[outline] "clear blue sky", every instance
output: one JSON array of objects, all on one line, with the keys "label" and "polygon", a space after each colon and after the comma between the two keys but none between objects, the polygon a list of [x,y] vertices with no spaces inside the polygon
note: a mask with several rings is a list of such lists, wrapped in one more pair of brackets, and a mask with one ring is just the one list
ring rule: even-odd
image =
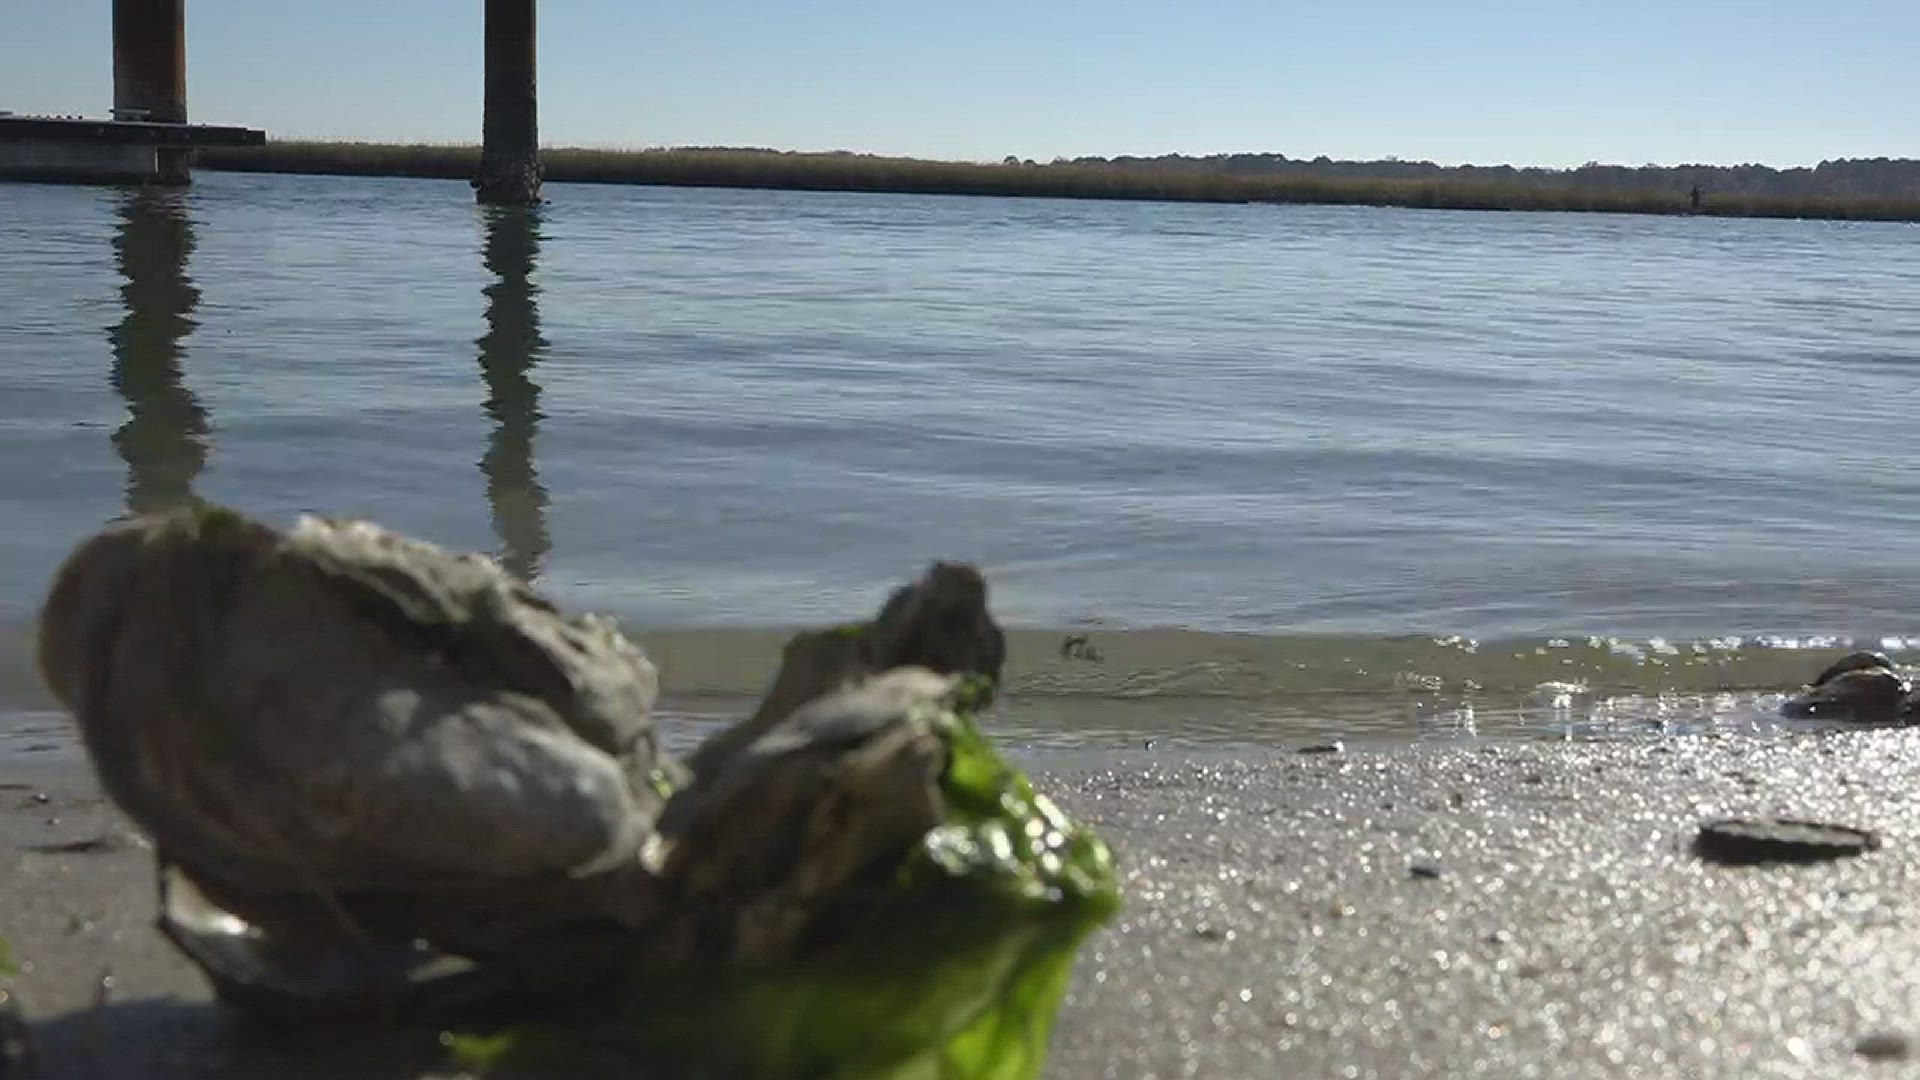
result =
[{"label": "clear blue sky", "polygon": [[[620,146],[715,144],[854,150],[955,158],[1226,151],[1558,165],[1597,161],[1810,164],[1829,157],[1920,157],[1920,4],[1913,0],[1423,1],[1389,0],[1070,2],[1059,0],[704,0],[548,0],[541,5],[541,138],[548,144]],[[264,126],[274,135],[474,142],[480,129],[480,0],[188,0],[189,99],[194,119]],[[111,97],[108,2],[10,0],[0,18],[0,109],[104,114]]]}]

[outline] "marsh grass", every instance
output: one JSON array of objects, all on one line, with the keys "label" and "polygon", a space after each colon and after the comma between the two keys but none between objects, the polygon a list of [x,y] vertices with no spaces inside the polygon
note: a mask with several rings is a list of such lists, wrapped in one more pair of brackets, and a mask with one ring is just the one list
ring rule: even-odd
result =
[{"label": "marsh grass", "polygon": [[[1620,191],[1547,184],[1490,184],[1441,180],[1226,175],[1222,173],[1085,164],[975,163],[849,154],[710,149],[615,150],[555,148],[541,152],[548,181],[708,187],[1194,202],[1355,205],[1434,209],[1679,214],[1691,212],[1686,191]],[[200,168],[212,170],[467,179],[476,173],[480,149],[473,145],[287,141],[248,148],[210,148],[200,151]],[[1710,194],[1698,214],[1720,216],[1920,221],[1920,199],[1800,198]]]}]

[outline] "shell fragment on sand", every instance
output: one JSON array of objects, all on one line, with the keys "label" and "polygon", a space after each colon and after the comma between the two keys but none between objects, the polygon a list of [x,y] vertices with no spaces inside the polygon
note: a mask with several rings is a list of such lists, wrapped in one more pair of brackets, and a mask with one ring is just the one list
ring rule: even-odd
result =
[{"label": "shell fragment on sand", "polygon": [[1695,841],[1694,852],[1704,860],[1723,865],[1756,865],[1768,863],[1810,863],[1854,856],[1877,849],[1881,845],[1877,834],[1856,828],[1788,819],[1723,819],[1702,824]]}]

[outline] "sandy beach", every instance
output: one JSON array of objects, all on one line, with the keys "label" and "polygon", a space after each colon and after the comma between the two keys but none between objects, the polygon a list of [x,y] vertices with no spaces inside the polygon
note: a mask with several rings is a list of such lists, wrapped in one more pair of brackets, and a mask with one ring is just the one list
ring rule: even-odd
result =
[{"label": "sandy beach", "polygon": [[[1049,1075],[1058,1078],[1509,1076],[1889,1076],[1920,1042],[1920,839],[1910,794],[1920,782],[1920,736],[1885,730],[1768,740],[1715,736],[1602,744],[1527,743],[1236,758],[1126,754],[1102,768],[1042,768],[1035,780],[1112,842],[1123,863],[1128,907],[1087,946],[1058,1027]],[[9,767],[0,779],[0,854],[6,902],[0,923],[25,971],[15,980],[43,1077],[410,1077],[440,1075],[432,1047],[391,1045],[361,1031],[314,1031],[297,1043],[247,1030],[210,1002],[203,982],[155,933],[150,851],[79,767]],[[1689,849],[1700,822],[1725,815],[1780,815],[1871,828],[1885,840],[1881,850],[1823,865],[1732,868],[1705,865]]]}]

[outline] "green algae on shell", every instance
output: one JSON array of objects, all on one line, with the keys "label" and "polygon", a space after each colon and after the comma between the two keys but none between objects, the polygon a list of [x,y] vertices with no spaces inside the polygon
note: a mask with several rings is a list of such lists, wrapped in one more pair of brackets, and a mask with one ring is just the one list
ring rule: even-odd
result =
[{"label": "green algae on shell", "polygon": [[765,968],[704,965],[634,980],[622,990],[626,1003],[615,1020],[584,1025],[548,1024],[507,1032],[448,1035],[445,1040],[465,1067],[484,1070],[507,1062],[627,1059],[637,1064],[672,1060],[689,1073],[759,1080],[795,1077],[869,1080],[1031,1080],[1041,1074],[1051,1030],[1080,941],[1119,911],[1120,897],[1111,854],[1099,837],[1070,821],[995,751],[962,707],[923,716],[951,755],[940,783],[945,819],[891,866],[878,869],[852,909],[841,912],[832,948],[794,963]]}]

